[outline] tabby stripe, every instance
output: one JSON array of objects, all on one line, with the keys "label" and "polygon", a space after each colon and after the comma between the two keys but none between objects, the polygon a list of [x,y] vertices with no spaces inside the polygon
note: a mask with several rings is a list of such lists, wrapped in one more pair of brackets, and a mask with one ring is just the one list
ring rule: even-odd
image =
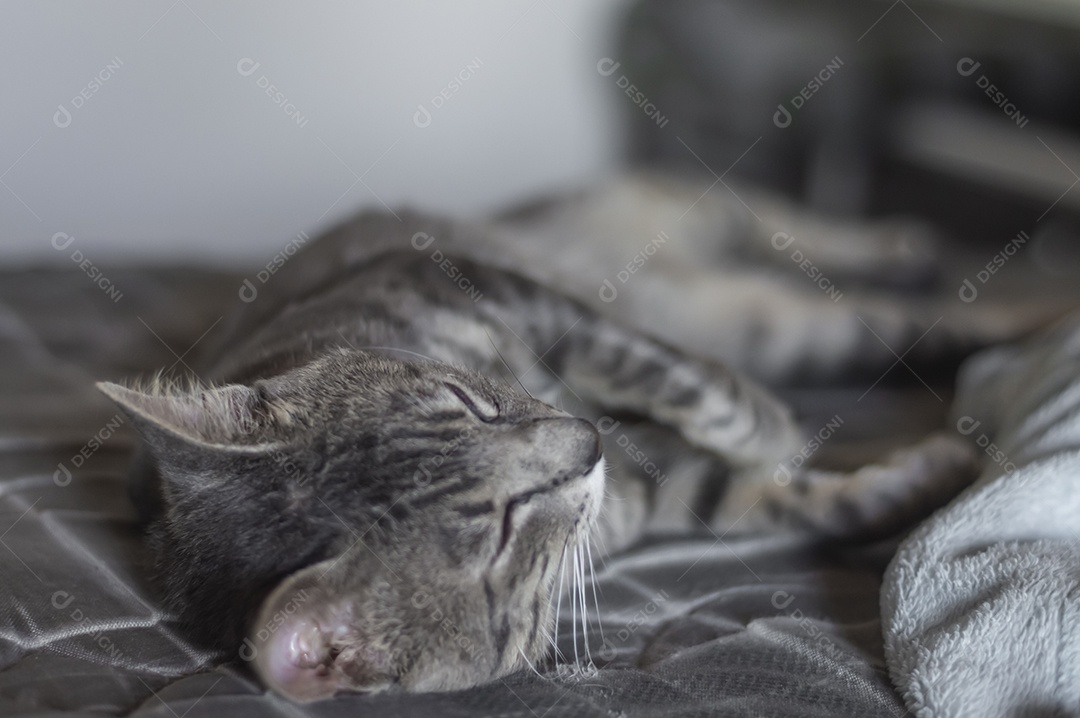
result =
[{"label": "tabby stripe", "polygon": [[651,393],[659,389],[668,373],[668,368],[650,358],[646,358],[624,376],[620,378],[620,382],[634,386],[643,391]]},{"label": "tabby stripe", "polygon": [[[624,368],[631,355],[631,351],[625,348],[621,348],[615,352],[615,357],[613,362],[607,368],[607,374],[612,377],[618,377],[621,372]],[[601,367],[602,363],[598,362]]]},{"label": "tabby stripe", "polygon": [[484,590],[487,603],[489,624],[493,627],[496,621],[496,601],[494,592],[489,579],[485,578],[484,581]]},{"label": "tabby stripe", "polygon": [[463,420],[466,416],[466,412],[462,410],[450,409],[435,412],[426,416],[426,420],[430,422],[449,422]]},{"label": "tabby stripe", "polygon": [[460,515],[468,518],[472,518],[493,513],[495,509],[494,501],[488,500],[480,502],[463,504],[455,508]]},{"label": "tabby stripe", "polygon": [[460,476],[455,480],[449,480],[442,482],[436,487],[419,496],[412,497],[409,502],[413,508],[419,509],[428,505],[439,502],[452,495],[466,492],[475,487],[480,482],[477,477]]},{"label": "tabby stripe", "polygon": [[[449,469],[452,466],[463,465],[467,463],[465,458],[456,456],[453,452],[441,455],[437,452],[419,451],[414,448],[393,450],[377,457],[378,464],[385,470],[398,468],[407,479],[412,479],[418,463],[427,467],[431,471],[438,467],[445,474],[453,474]],[[442,457],[441,466],[435,462],[440,455]],[[426,459],[429,463],[425,464]]]},{"label": "tabby stripe", "polygon": [[531,608],[531,627],[529,635],[525,645],[531,647],[537,639],[540,626],[540,614],[541,610],[540,595],[538,594],[534,596]]},{"label": "tabby stripe", "polygon": [[395,436],[392,443],[395,445],[418,439],[427,440],[440,441],[446,444],[450,444],[461,439],[465,429],[460,427],[426,430],[419,430],[414,428],[402,427]]},{"label": "tabby stripe", "polygon": [[510,617],[509,612],[504,612],[502,623],[496,633],[496,638],[497,652],[495,665],[501,665],[509,642],[511,632]]},{"label": "tabby stripe", "polygon": [[509,616],[505,613],[501,622],[497,621],[496,600],[494,591],[489,580],[485,579],[484,584],[485,595],[488,607],[488,617],[493,636],[496,651],[495,666],[501,666],[505,652],[509,642],[510,633]]}]

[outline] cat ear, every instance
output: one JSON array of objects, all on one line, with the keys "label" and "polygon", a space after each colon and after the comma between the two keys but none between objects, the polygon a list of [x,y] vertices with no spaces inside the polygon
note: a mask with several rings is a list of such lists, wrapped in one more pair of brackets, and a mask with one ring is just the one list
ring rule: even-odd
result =
[{"label": "cat ear", "polygon": [[395,680],[392,658],[388,650],[375,647],[358,635],[352,605],[348,600],[330,601],[320,583],[337,561],[327,560],[296,572],[283,581],[261,605],[249,638],[245,638],[239,655],[247,660],[253,660],[256,672],[265,686],[295,702],[307,702],[330,697],[339,692],[375,692],[389,687]]},{"label": "cat ear", "polygon": [[232,446],[258,443],[257,430],[273,418],[274,413],[255,389],[240,385],[234,385],[196,390],[183,394],[146,393],[109,382],[99,382],[96,387],[116,403],[130,419],[135,427],[154,448],[161,449],[176,443],[177,439],[201,446]]}]

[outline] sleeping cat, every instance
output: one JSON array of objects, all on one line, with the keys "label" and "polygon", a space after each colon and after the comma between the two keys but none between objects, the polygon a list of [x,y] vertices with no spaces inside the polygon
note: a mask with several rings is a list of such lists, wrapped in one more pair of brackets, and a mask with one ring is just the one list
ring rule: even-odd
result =
[{"label": "sleeping cat", "polygon": [[[130,417],[148,448],[132,493],[146,516],[166,601],[202,639],[241,650],[268,687],[294,700],[314,700],[340,691],[445,690],[481,683],[535,663],[549,651],[559,573],[581,565],[592,546],[618,551],[654,524],[692,526],[699,517],[719,528],[795,530],[840,537],[892,530],[944,500],[972,477],[975,460],[965,442],[938,436],[849,475],[810,470],[791,461],[804,442],[788,408],[747,375],[730,369],[707,347],[698,356],[606,315],[600,289],[620,265],[588,265],[589,252],[605,252],[605,232],[577,226],[583,250],[574,261],[569,240],[543,265],[522,261],[556,249],[537,245],[537,211],[487,227],[415,215],[366,214],[300,251],[231,325],[227,338],[210,351],[201,383],[185,387],[161,380],[139,386],[99,385]],[[827,374],[827,353],[802,363],[799,342],[779,361],[762,360],[759,373],[778,381],[800,374]],[[615,423],[667,471],[662,483],[620,451],[605,451],[605,434]],[[866,303],[865,321],[885,334],[922,325],[892,305]],[[938,352],[984,341],[977,321],[967,333],[953,321]],[[704,285],[690,287],[693,301],[711,301],[707,314],[725,315],[724,296],[693,295]],[[656,273],[633,280],[658,300]],[[820,325],[827,341],[840,318],[827,313]],[[779,345],[758,326],[758,350]],[[593,293],[592,307],[570,296]],[[590,274],[596,293],[582,290]],[[849,362],[874,363],[863,353]],[[859,353],[859,341],[840,348]]]}]

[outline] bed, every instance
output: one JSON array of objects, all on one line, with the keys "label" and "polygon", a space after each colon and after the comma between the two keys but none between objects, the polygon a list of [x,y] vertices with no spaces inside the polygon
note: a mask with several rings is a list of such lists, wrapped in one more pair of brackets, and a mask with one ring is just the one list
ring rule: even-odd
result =
[{"label": "bed", "polygon": [[[182,268],[102,268],[123,295],[117,302],[75,266],[0,275],[0,595],[0,715],[60,715],[217,716],[276,715],[649,716],[653,715],[900,716],[906,711],[886,672],[878,600],[881,580],[898,539],[844,549],[815,547],[787,539],[712,534],[705,528],[691,535],[655,537],[597,566],[598,615],[591,616],[588,646],[594,668],[573,672],[574,639],[569,611],[562,613],[558,643],[567,659],[465,691],[445,694],[349,696],[298,707],[262,690],[239,655],[214,652],[191,644],[147,583],[148,558],[125,486],[125,473],[136,439],[112,405],[95,391],[93,380],[122,378],[191,362],[199,347],[221,324],[221,307],[233,302],[243,277],[232,273]],[[838,401],[864,415],[887,415],[882,406],[907,406],[903,420],[920,425],[943,423],[945,411],[924,387],[917,385],[883,387],[862,404],[855,390],[792,395],[805,412],[831,416]],[[901,431],[896,422],[878,421],[877,432]],[[846,439],[852,448],[875,437],[865,434]],[[577,653],[585,664],[585,644],[578,635]]]}]

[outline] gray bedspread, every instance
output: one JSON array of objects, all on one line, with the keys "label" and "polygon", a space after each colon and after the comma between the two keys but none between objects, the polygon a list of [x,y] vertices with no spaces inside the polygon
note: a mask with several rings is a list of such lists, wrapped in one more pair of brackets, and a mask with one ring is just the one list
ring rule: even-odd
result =
[{"label": "gray bedspread", "polygon": [[[878,605],[881,575],[894,549],[893,542],[831,553],[777,540],[708,533],[654,539],[597,566],[600,628],[593,617],[589,643],[596,668],[582,673],[554,663],[477,688],[452,694],[347,696],[298,708],[262,691],[242,660],[191,645],[146,581],[148,559],[124,485],[124,472],[135,440],[112,406],[91,387],[94,379],[115,379],[192,361],[200,337],[216,330],[224,308],[236,306],[239,276],[192,270],[114,270],[108,274],[123,296],[114,302],[79,271],[43,271],[0,274],[0,715],[245,716],[249,715],[510,716],[900,716],[906,713],[885,672]],[[574,657],[570,612],[564,609],[558,641],[564,654]],[[880,393],[857,406],[848,398],[848,418],[888,403]]]}]

